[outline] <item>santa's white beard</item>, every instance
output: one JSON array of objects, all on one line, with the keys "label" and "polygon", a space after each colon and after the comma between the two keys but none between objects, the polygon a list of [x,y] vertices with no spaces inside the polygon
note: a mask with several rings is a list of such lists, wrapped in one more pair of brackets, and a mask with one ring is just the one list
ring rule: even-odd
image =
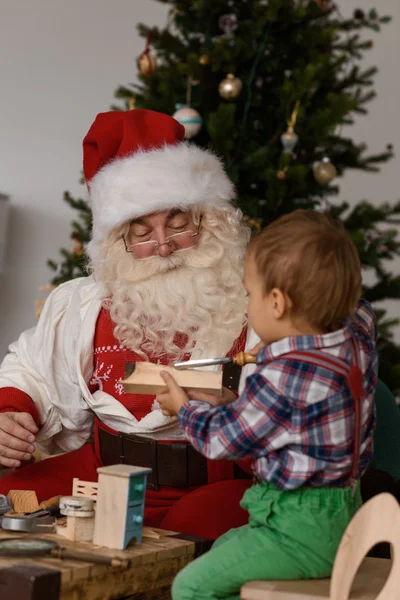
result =
[{"label": "santa's white beard", "polygon": [[[168,355],[171,361],[182,358],[187,351],[195,358],[226,354],[241,331],[245,322],[246,299],[242,281],[242,252],[240,248],[226,248],[221,241],[205,234],[196,248],[180,252],[176,252],[165,258],[157,256],[145,261],[135,261],[130,254],[118,252],[114,257],[108,257],[107,271],[114,274],[114,279],[103,282],[108,298],[106,305],[116,326],[113,332],[120,343],[136,352],[143,357]],[[186,343],[182,349],[176,343],[178,334],[186,336]]]}]

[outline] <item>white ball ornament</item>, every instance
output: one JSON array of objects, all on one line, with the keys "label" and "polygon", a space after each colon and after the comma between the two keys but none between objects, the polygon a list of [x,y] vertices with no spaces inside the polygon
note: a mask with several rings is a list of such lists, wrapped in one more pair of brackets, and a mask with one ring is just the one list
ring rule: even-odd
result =
[{"label": "white ball ornament", "polygon": [[173,114],[173,118],[183,125],[185,129],[185,138],[190,139],[196,136],[199,132],[202,126],[203,121],[201,116],[199,112],[189,106],[183,105],[176,105],[177,111]]}]

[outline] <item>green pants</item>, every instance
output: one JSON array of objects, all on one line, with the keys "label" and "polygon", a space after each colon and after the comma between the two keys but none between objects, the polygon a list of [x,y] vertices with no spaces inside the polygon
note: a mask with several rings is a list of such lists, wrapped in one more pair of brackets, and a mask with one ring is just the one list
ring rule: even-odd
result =
[{"label": "green pants", "polygon": [[231,530],[217,540],[210,551],[185,567],[177,576],[172,587],[172,600],[229,599],[238,600],[241,586],[248,581],[253,580],[324,578],[330,575],[338,545],[348,524],[361,505],[359,489],[353,497],[351,488],[303,488],[293,491],[281,491],[273,484],[261,483],[254,485],[245,492],[240,505],[249,512],[249,524],[237,529]]}]

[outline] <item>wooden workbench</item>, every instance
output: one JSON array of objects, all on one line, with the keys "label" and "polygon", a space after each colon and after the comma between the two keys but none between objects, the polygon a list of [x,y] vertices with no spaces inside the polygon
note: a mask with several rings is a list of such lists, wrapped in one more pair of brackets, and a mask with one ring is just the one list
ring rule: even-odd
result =
[{"label": "wooden workbench", "polygon": [[0,530],[0,539],[8,537],[25,536],[48,539],[56,542],[61,546],[108,556],[128,558],[132,561],[130,567],[126,569],[115,568],[92,563],[43,557],[0,558],[0,600],[105,600],[111,598],[121,598],[137,594],[143,596],[154,596],[157,592],[170,586],[176,574],[195,557],[196,545],[194,541],[178,534],[157,529],[152,529],[158,537],[144,537],[141,545],[131,544],[126,551],[111,550],[85,542],[74,543],[52,534],[17,534]]}]

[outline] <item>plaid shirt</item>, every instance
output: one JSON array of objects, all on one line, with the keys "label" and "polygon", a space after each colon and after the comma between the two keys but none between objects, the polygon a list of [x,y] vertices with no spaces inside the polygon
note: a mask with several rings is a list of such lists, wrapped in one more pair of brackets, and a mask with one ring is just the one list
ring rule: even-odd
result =
[{"label": "plaid shirt", "polygon": [[283,355],[293,351],[321,350],[325,353],[344,359],[350,365],[353,359],[351,337],[358,348],[363,380],[361,439],[359,474],[365,471],[372,456],[374,423],[374,393],[377,381],[376,321],[370,305],[363,300],[359,305],[355,315],[342,329],[325,335],[292,337],[283,339],[264,348],[258,354],[256,372],[247,378],[245,388],[237,400],[224,407],[212,407],[207,403],[191,400],[179,410],[179,422],[188,439],[197,450],[210,459],[253,459],[252,469],[257,476],[286,490],[295,489],[301,486],[326,487],[331,486],[342,487],[348,485],[350,481],[353,454],[354,411],[353,400],[345,377],[323,367],[287,358]]}]

